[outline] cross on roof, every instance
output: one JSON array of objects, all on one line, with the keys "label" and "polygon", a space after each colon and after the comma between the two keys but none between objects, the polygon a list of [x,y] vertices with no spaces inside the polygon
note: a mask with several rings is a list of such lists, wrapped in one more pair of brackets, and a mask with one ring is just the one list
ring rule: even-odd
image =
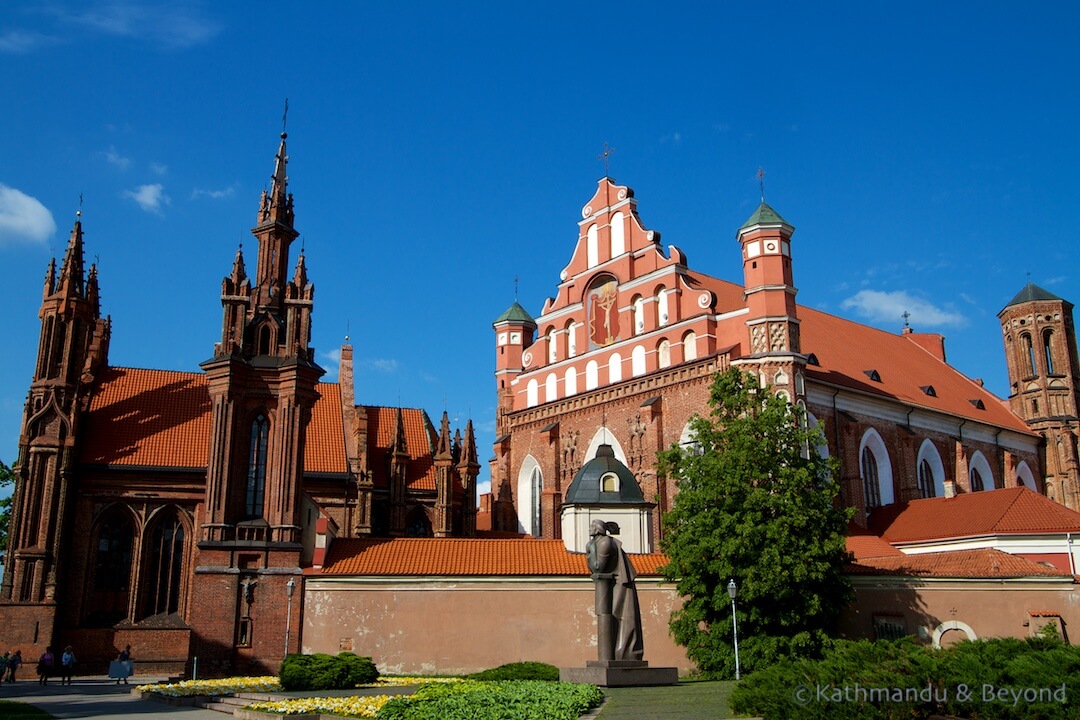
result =
[{"label": "cross on roof", "polygon": [[609,157],[615,152],[615,148],[611,147],[609,149],[608,143],[605,141],[603,145],[603,151],[596,157],[604,163],[604,168],[605,176],[608,176],[609,166]]}]

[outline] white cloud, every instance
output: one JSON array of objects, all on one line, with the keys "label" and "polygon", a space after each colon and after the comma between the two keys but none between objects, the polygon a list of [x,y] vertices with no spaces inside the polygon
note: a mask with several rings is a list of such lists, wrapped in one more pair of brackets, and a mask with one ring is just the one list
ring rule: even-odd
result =
[{"label": "white cloud", "polygon": [[336,348],[331,351],[319,354],[320,359],[324,361],[323,365],[327,372],[322,381],[325,382],[335,382],[338,380],[340,369],[341,353],[340,348]]},{"label": "white cloud", "polygon": [[32,31],[18,30],[12,30],[0,35],[0,52],[12,54],[27,54],[41,47],[56,44],[60,41],[53,37]]},{"label": "white cloud", "polygon": [[186,48],[208,42],[220,32],[221,28],[218,23],[204,16],[197,7],[163,2],[136,2],[129,0],[107,0],[95,4],[87,9],[73,11],[57,8],[52,9],[53,13],[63,21],[96,31],[102,34],[139,39],[172,48]]},{"label": "white cloud", "polygon": [[0,245],[10,242],[25,240],[36,242],[45,242],[56,230],[56,224],[50,212],[40,201],[16,189],[0,183]]},{"label": "white cloud", "polygon": [[114,146],[110,146],[108,150],[104,151],[103,154],[107,161],[121,170],[125,170],[129,167],[131,162],[129,158],[124,157],[120,155]]},{"label": "white cloud", "polygon": [[369,359],[361,362],[363,366],[370,369],[387,374],[396,372],[399,363],[394,359]]},{"label": "white cloud", "polygon": [[154,174],[164,176],[168,171],[168,167],[161,163],[153,162],[149,164],[149,168]]},{"label": "white cloud", "polygon": [[476,487],[476,491],[478,495],[482,495],[491,492],[491,482],[489,478],[488,480],[478,481]]},{"label": "white cloud", "polygon": [[967,325],[967,320],[962,314],[943,309],[926,300],[912,296],[906,291],[885,292],[870,290],[861,290],[853,296],[843,301],[840,306],[846,310],[854,310],[856,314],[873,322],[903,324],[903,312],[910,313],[909,323],[917,329],[948,326],[957,327]]},{"label": "white cloud", "polygon": [[191,200],[203,198],[216,199],[228,198],[234,195],[236,189],[235,185],[222,189],[201,189],[197,188],[192,191]]},{"label": "white cloud", "polygon": [[122,195],[133,200],[145,211],[160,214],[163,206],[170,204],[170,198],[164,194],[163,186],[160,184],[148,184],[140,186],[134,190],[123,191]]},{"label": "white cloud", "polygon": [[666,135],[660,138],[660,143],[670,143],[674,145],[679,145],[681,142],[681,132],[676,131],[669,135]]}]

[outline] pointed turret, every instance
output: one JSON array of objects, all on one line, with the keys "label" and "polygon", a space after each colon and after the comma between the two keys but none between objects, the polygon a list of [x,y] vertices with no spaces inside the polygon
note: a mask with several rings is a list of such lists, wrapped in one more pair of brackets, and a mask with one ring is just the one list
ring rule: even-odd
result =
[{"label": "pointed turret", "polygon": [[475,535],[476,527],[476,482],[480,467],[478,459],[473,421],[469,419],[466,426],[464,437],[461,441],[457,469],[464,490],[462,506],[462,532],[466,537]]},{"label": "pointed turret", "polygon": [[241,243],[238,248],[234,261],[232,272],[230,276],[234,287],[239,287],[247,278]]},{"label": "pointed turret", "polygon": [[61,265],[58,290],[68,296],[82,296],[85,278],[83,260],[83,234],[80,220],[76,220],[70,236],[64,259]]},{"label": "pointed turret", "polygon": [[48,297],[55,292],[56,280],[56,263],[55,258],[51,258],[49,264],[44,285],[43,298]]},{"label": "pointed turret", "polygon": [[259,249],[256,276],[258,305],[265,309],[280,307],[281,294],[285,286],[290,243],[299,235],[294,228],[293,197],[288,191],[286,139],[287,134],[282,132],[279,149],[275,158],[275,164],[270,191],[262,194],[257,226],[251,231],[259,241]]},{"label": "pointed turret", "polygon": [[92,312],[94,316],[100,316],[100,293],[98,281],[98,271],[95,263],[90,266],[86,287],[86,298],[91,307]]},{"label": "pointed turret", "polygon": [[451,436],[449,424],[448,413],[444,410],[441,420],[440,428],[435,456],[436,461],[441,460],[450,460],[452,456],[451,445]]},{"label": "pointed turret", "polygon": [[389,449],[390,461],[389,495],[390,511],[390,534],[396,536],[405,535],[406,514],[405,495],[409,457],[402,408],[396,408],[392,443]]},{"label": "pointed turret", "polygon": [[308,284],[306,269],[305,256],[303,252],[301,252],[298,257],[292,283],[296,288],[301,290],[305,288]]}]

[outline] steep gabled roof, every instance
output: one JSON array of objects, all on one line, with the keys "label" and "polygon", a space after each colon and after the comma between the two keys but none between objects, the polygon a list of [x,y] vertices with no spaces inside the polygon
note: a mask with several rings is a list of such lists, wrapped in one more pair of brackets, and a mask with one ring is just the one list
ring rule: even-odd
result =
[{"label": "steep gabled roof", "polygon": [[848,567],[847,572],[852,575],[881,575],[950,578],[985,578],[989,579],[1035,577],[1053,577],[1070,578],[1069,573],[995,549],[985,548],[971,550],[871,558],[860,560]]},{"label": "steep gabled roof", "polygon": [[[205,470],[209,451],[211,408],[205,375],[199,373],[112,367],[103,372],[92,397],[79,454],[80,463],[125,466],[142,466]],[[343,473],[347,471],[340,406],[340,388],[335,384],[319,383],[317,387],[320,397],[315,403],[307,436],[304,471],[310,473]]]},{"label": "steep gabled roof", "polygon": [[[808,378],[867,393],[895,399],[905,403],[1028,434],[1033,434],[1024,422],[1001,403],[996,396],[904,335],[894,334],[800,305],[799,310],[802,353],[816,355],[819,365],[806,367]],[[926,386],[934,386],[934,396],[922,390]],[[870,379],[869,371],[877,371],[877,379]],[[972,401],[981,401],[981,407]]]},{"label": "steep gabled roof", "polygon": [[891,557],[903,557],[904,553],[890,544],[879,536],[866,533],[849,535],[846,540],[847,549],[854,557],[857,562],[870,558]]},{"label": "steep gabled roof", "polygon": [[[400,408],[406,445],[409,457],[406,479],[406,488],[420,490],[435,490],[435,471],[433,458],[437,436],[426,412],[417,408]],[[375,406],[365,406],[367,418],[368,449],[374,484],[378,487],[386,487],[389,482],[389,464],[387,460],[395,439],[395,425],[398,408]]]},{"label": "steep gabled roof", "polygon": [[1080,532],[1080,514],[1061,505],[1025,487],[1016,487],[979,492],[960,494],[952,498],[928,498],[876,508],[870,515],[869,524],[870,530],[879,534],[890,543],[903,543],[1004,534],[1053,534],[1069,532]]},{"label": "steep gabled roof", "polygon": [[[561,540],[512,539],[401,538],[389,539],[337,539],[332,542],[322,575],[406,576],[589,576],[585,555],[568,552]],[[659,554],[629,556],[638,575],[657,575],[657,569],[667,562],[666,556]]]}]

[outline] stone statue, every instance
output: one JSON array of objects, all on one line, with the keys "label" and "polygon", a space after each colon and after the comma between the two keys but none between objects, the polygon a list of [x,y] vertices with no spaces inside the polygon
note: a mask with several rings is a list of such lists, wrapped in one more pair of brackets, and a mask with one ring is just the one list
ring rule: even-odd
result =
[{"label": "stone statue", "polygon": [[640,612],[635,584],[635,573],[620,542],[608,533],[619,533],[618,524],[593,519],[590,528],[591,539],[586,546],[586,556],[595,588],[595,609],[598,625],[598,660],[603,661],[641,661],[643,656]]}]

